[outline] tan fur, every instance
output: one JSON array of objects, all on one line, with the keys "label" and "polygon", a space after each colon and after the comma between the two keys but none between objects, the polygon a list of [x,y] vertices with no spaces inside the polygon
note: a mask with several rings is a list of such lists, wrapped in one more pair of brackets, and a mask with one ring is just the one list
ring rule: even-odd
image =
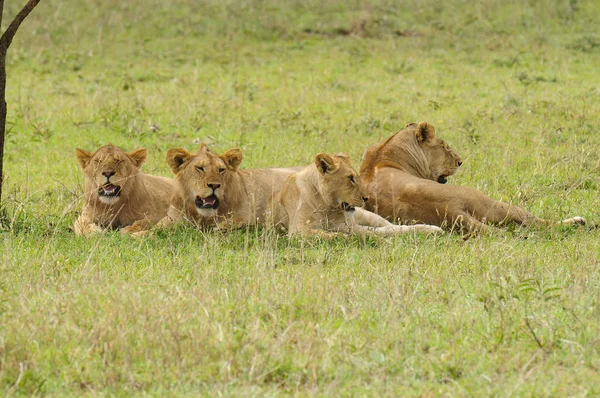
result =
[{"label": "tan fur", "polygon": [[[167,226],[185,219],[200,228],[211,227],[225,222],[237,225],[252,225],[263,224],[271,215],[273,195],[280,190],[288,176],[295,172],[298,168],[239,169],[243,157],[241,150],[233,149],[219,155],[210,151],[206,145],[202,144],[197,152],[193,154],[184,149],[171,149],[167,155],[167,161],[175,175],[175,188],[168,214],[161,222],[159,227]],[[215,196],[218,200],[216,208],[202,208],[197,205],[203,205],[208,200],[213,201]]]},{"label": "tan fur", "polygon": [[288,177],[286,184],[277,198],[279,205],[275,214],[275,222],[288,230],[289,235],[294,235],[331,237],[338,233],[393,235],[414,231],[427,232],[436,232],[442,230],[437,227],[420,225],[416,226],[402,226],[394,225],[378,215],[360,208],[368,199],[366,191],[361,182],[357,173],[352,167],[348,155],[344,154],[332,155],[321,153],[316,155],[314,163],[302,170]]},{"label": "tan fur", "polygon": [[[543,224],[550,222],[536,217],[521,208],[495,200],[476,190],[468,187],[445,185],[438,182],[445,182],[446,178],[454,174],[462,162],[461,158],[442,140],[436,136],[433,126],[425,122],[411,123],[382,143],[369,147],[364,154],[360,169],[361,179],[366,185],[372,200],[368,202],[367,208],[389,220],[404,223],[420,222],[470,232],[485,229],[487,223],[495,225],[510,223],[522,225]],[[567,224],[585,223],[585,219],[577,217],[561,221]]]},{"label": "tan fur", "polygon": [[[85,185],[84,204],[82,212],[74,224],[74,230],[76,234],[88,234],[94,232],[100,232],[107,228],[121,228],[122,233],[132,233],[145,229],[150,225],[159,221],[166,215],[173,189],[173,179],[143,174],[138,170],[146,158],[146,149],[140,149],[127,153],[117,146],[107,145],[92,153],[76,148],[76,156],[85,176]],[[108,186],[113,190],[120,190],[120,194],[116,196],[100,196],[101,191],[105,193]]]}]

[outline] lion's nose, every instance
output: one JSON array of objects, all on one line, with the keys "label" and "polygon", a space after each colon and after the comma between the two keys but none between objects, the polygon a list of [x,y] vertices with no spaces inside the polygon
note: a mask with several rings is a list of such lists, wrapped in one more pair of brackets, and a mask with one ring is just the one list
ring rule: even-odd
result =
[{"label": "lion's nose", "polygon": [[458,161],[457,163],[459,167],[464,163],[462,161]]},{"label": "lion's nose", "polygon": [[106,171],[102,172],[102,175],[106,177],[106,178],[110,178],[111,176],[115,175],[115,171],[111,170]]},{"label": "lion's nose", "polygon": [[364,197],[362,198],[363,202],[367,202],[369,199],[369,197]]},{"label": "lion's nose", "polygon": [[213,188],[213,191],[220,187],[221,185],[222,184],[218,184],[212,183],[214,184],[208,184],[208,188],[209,186],[212,190]]}]

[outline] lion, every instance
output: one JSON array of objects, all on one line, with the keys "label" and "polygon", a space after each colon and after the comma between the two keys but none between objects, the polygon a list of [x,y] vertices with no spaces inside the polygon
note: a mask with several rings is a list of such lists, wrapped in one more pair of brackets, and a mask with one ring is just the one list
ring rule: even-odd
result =
[{"label": "lion", "polygon": [[239,168],[243,158],[242,151],[237,148],[229,150],[220,155],[210,151],[206,144],[202,143],[195,154],[179,148],[169,150],[167,154],[167,162],[175,176],[175,188],[167,215],[159,224],[160,228],[185,220],[202,229],[228,224],[235,226],[253,226],[265,224],[267,219],[271,219],[272,215],[273,197],[282,187],[287,177],[295,172],[299,168],[271,168],[243,169]]},{"label": "lion", "polygon": [[74,227],[75,233],[85,235],[95,232],[100,232],[108,228],[113,229],[120,228],[122,233],[133,233],[145,229],[150,224],[158,222],[167,214],[174,184],[173,179],[144,174],[139,171],[147,156],[147,149],[139,149],[128,153],[116,146],[110,144],[102,147],[93,153],[77,148],[76,157],[85,175],[85,183],[84,204],[82,212],[75,222]]},{"label": "lion", "polygon": [[289,235],[298,235],[307,236],[316,235],[327,238],[342,234],[382,235],[386,236],[407,233],[412,231],[421,232],[441,232],[440,227],[425,225],[401,226],[393,224],[381,217],[361,208],[369,199],[357,172],[353,169],[348,155],[343,153],[335,155],[318,153],[312,164],[300,171],[289,176],[282,190],[275,198],[279,205],[275,214],[275,223],[287,230]]},{"label": "lion", "polygon": [[[485,230],[490,225],[499,226],[513,223],[522,226],[543,225],[552,221],[542,219],[516,206],[495,200],[475,189],[469,187],[445,185],[447,178],[455,174],[462,163],[461,157],[443,140],[437,137],[434,127],[427,122],[408,124],[404,129],[396,133],[383,142],[369,147],[364,153],[360,168],[360,175],[372,199],[367,204],[366,208],[393,222],[406,223],[418,222],[440,226],[468,233]],[[585,224],[586,220],[581,217],[574,217],[559,222],[565,224]]]}]

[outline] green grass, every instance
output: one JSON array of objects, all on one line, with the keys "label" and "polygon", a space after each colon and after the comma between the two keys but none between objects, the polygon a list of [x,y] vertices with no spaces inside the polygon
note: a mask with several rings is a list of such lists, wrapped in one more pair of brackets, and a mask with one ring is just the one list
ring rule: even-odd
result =
[{"label": "green grass", "polygon": [[[291,240],[260,228],[223,234],[180,228],[138,240],[112,233],[87,239],[74,236],[70,228],[81,207],[83,178],[74,156],[75,146],[90,150],[110,142],[129,150],[145,146],[150,152],[144,171],[169,177],[164,154],[172,147],[196,148],[198,138],[220,152],[239,145],[245,151],[244,167],[307,165],[317,152],[349,152],[357,167],[363,150],[412,121],[429,121],[466,161],[451,183],[471,186],[551,220],[579,214],[594,223],[599,220],[600,146],[600,30],[596,20],[600,10],[598,1],[404,1],[345,2],[243,1],[43,1],[23,24],[8,53],[9,133],[6,144],[4,202],[0,231],[0,392],[9,395],[157,395],[478,396],[598,396],[600,308],[600,231],[592,228],[511,229],[501,234],[464,241],[455,235],[382,239]],[[6,7],[4,27],[22,4],[12,0]]]}]

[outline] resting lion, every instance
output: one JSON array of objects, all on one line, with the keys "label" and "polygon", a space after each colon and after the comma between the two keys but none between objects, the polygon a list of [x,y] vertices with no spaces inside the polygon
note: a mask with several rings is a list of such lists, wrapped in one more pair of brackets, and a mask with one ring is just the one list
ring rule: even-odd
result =
[{"label": "resting lion", "polygon": [[182,220],[186,220],[201,228],[211,227],[225,223],[230,223],[237,226],[264,224],[266,219],[272,215],[272,197],[281,189],[287,177],[295,172],[299,168],[279,168],[245,169],[239,168],[243,158],[242,151],[238,149],[232,149],[220,155],[211,152],[205,144],[201,144],[199,150],[193,154],[184,149],[170,149],[167,154],[167,162],[175,175],[175,189],[167,216],[159,223],[159,227],[167,226]]},{"label": "resting lion", "polygon": [[392,224],[380,216],[360,208],[368,199],[366,191],[359,179],[358,173],[352,168],[348,155],[344,154],[332,155],[321,153],[315,156],[314,163],[287,178],[286,184],[276,199],[280,205],[275,213],[275,222],[288,230],[289,235],[318,236],[331,237],[338,233],[389,235],[396,235],[413,231],[420,232],[441,232],[441,228],[426,225],[401,226]]},{"label": "resting lion", "polygon": [[[412,123],[383,142],[369,147],[364,153],[360,169],[361,178],[367,187],[371,199],[366,208],[389,220],[404,223],[417,222],[441,226],[451,229],[459,229],[466,233],[485,229],[487,224],[497,225],[512,223],[525,226],[547,224],[552,222],[541,219],[518,207],[492,199],[479,191],[469,187],[445,185],[448,177],[454,174],[462,163],[460,156],[444,141],[437,137],[433,126],[425,122]],[[565,224],[585,224],[586,220],[580,216],[561,221]]]},{"label": "resting lion", "polygon": [[76,157],[85,175],[85,183],[84,206],[81,214],[75,222],[74,227],[75,234],[88,234],[94,232],[99,232],[107,228],[121,228],[122,233],[131,233],[146,229],[149,224],[156,223],[166,215],[173,188],[173,179],[143,174],[138,170],[146,159],[147,153],[145,149],[139,149],[128,153],[113,144],[102,147],[93,153],[80,149],[76,149]]}]

